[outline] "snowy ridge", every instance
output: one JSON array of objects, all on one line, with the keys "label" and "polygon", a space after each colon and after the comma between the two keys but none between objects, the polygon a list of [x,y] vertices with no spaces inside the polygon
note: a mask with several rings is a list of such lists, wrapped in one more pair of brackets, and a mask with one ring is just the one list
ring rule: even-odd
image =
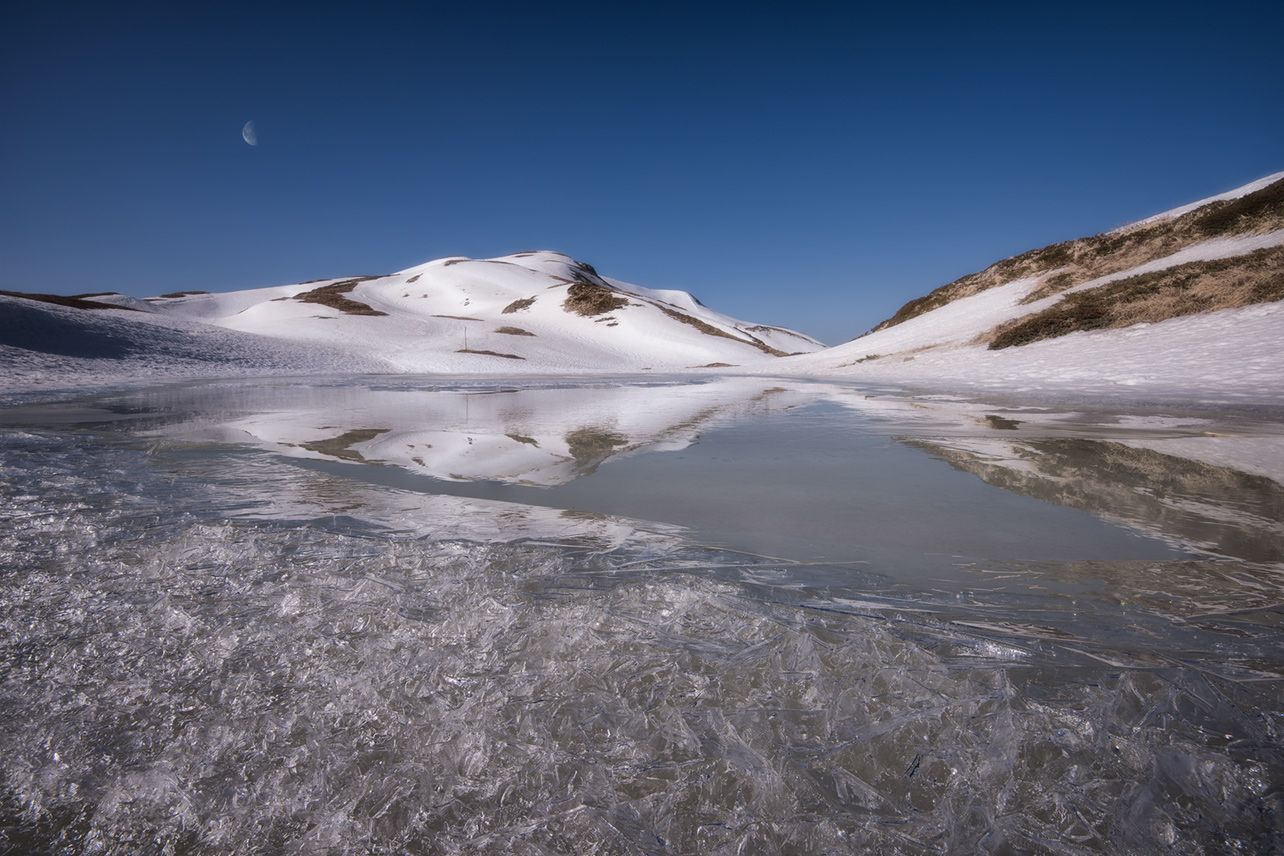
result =
[{"label": "snowy ridge", "polygon": [[1168,396],[1280,402],[1284,381],[1284,303],[1278,302],[1173,319],[1152,325],[1138,325],[1122,330],[1080,332],[1015,348],[996,350],[968,344],[902,350],[890,355],[875,355],[862,344],[838,354],[836,348],[812,358],[793,358],[781,361],[778,371],[788,374],[825,376],[965,389],[1033,393],[1052,391],[1105,395],[1141,390]]},{"label": "snowy ridge", "polygon": [[1178,217],[1214,202],[1238,199],[1249,194],[1265,188],[1279,181],[1284,179],[1284,171],[1277,172],[1234,189],[1156,214],[1144,219],[1121,227],[1114,231],[1118,232],[1139,226],[1147,225],[1161,221]]},{"label": "snowy ridge", "polygon": [[[1079,331],[1000,350],[988,350],[988,338],[1005,325],[1051,309],[1068,297],[1132,278],[1194,263],[1233,259],[1284,246],[1284,228],[1263,232],[1249,231],[1186,244],[1177,250],[1048,294],[1046,284],[1058,271],[1043,271],[988,287],[823,351],[782,360],[775,370],[787,374],[850,377],[962,387],[1035,391],[1050,389],[1106,392],[1135,386],[1177,394],[1184,390],[1218,391],[1232,397],[1278,399],[1284,388],[1284,305],[1277,300],[1113,329]],[[1228,192],[1127,226],[1117,232],[1181,216],[1211,203],[1241,198],[1284,180],[1283,171]]]},{"label": "snowy ridge", "polygon": [[1003,323],[1041,311],[1060,301],[1064,295],[1099,287],[1140,274],[1154,272],[1196,261],[1232,258],[1265,248],[1284,245],[1284,229],[1262,235],[1250,235],[1216,239],[1188,247],[1167,257],[1086,282],[1062,293],[1027,303],[1022,301],[1040,284],[1041,276],[1023,278],[958,300],[894,326],[866,335],[816,354],[809,360],[799,359],[790,362],[794,364],[835,360],[840,363],[872,355],[885,356],[943,346],[966,344]]}]

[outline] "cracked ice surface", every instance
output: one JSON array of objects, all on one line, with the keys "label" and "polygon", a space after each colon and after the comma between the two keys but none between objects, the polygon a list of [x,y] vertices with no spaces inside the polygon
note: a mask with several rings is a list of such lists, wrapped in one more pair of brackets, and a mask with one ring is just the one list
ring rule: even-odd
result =
[{"label": "cracked ice surface", "polygon": [[[512,543],[444,540],[408,525],[413,508],[389,490],[375,518],[376,496],[351,494],[317,474],[277,471],[261,462],[243,476],[268,491],[279,476],[317,504],[268,516],[231,476],[177,479],[140,449],[13,431],[0,457],[0,565],[5,595],[0,621],[0,768],[6,787],[1,840],[12,849],[90,852],[660,853],[1014,851],[1202,853],[1224,846],[1261,853],[1281,844],[1279,680],[1229,679],[1207,664],[1121,668],[1098,649],[1073,660],[1082,639],[1049,640],[983,632],[983,623],[872,594],[862,599],[776,587],[781,567],[682,546],[670,533],[640,537],[623,522],[514,515]],[[738,580],[706,572],[737,561]]]}]

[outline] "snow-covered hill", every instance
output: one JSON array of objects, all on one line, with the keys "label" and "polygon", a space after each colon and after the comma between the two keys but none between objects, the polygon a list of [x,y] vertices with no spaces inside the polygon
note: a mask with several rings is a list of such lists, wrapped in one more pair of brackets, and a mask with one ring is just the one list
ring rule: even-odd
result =
[{"label": "snow-covered hill", "polygon": [[530,252],[492,259],[444,258],[387,276],[362,276],[224,293],[181,291],[142,300],[108,292],[73,296],[0,294],[0,364],[9,368],[0,385],[11,390],[140,378],[277,373],[297,374],[391,372],[527,374],[656,371],[733,367],[821,349],[821,343],[790,329],[744,322],[707,308],[688,292],[649,289],[600,276],[592,266],[556,252]]},{"label": "snow-covered hill", "polygon": [[818,350],[821,343],[787,329],[745,323],[707,308],[687,292],[653,290],[603,277],[589,265],[556,252],[533,252],[480,260],[447,257],[386,276],[353,278],[221,294],[200,294],[148,300],[159,313],[248,333],[351,349],[382,361],[395,371],[464,373],[475,372],[624,371],[693,368],[715,363],[740,364],[754,359]]},{"label": "snow-covered hill", "polygon": [[238,332],[152,312],[129,305],[133,299],[117,295],[97,295],[87,298],[55,298],[57,303],[0,293],[0,392],[100,386],[104,384],[201,377],[219,377],[252,374],[327,374],[384,371],[384,364],[332,347],[299,345],[284,340]]},{"label": "snow-covered hill", "polygon": [[1099,235],[1055,244],[1006,259],[910,302],[870,332],[851,341],[817,353],[781,360],[776,369],[780,373],[864,378],[1027,391],[1070,388],[1090,392],[1132,387],[1174,390],[1215,390],[1232,395],[1279,397],[1284,383],[1284,174],[1279,172],[1244,186]]}]

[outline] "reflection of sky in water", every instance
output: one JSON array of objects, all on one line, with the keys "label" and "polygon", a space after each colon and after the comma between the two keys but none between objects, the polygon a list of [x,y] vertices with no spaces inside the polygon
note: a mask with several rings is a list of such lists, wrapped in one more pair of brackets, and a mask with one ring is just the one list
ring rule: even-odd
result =
[{"label": "reflection of sky in water", "polygon": [[882,395],[846,387],[738,380],[703,384],[432,390],[254,383],[173,388],[0,413],[0,562],[7,576],[0,639],[4,835],[22,851],[98,841],[125,851],[170,841],[194,852],[226,852],[251,840],[273,850],[374,851],[887,852],[1056,847],[1076,852],[1198,852],[1214,840],[1257,852],[1272,848],[1272,787],[1284,774],[1271,712],[1281,709],[1280,485],[1221,463],[1269,470],[1278,427],[1199,414],[1105,414]]}]

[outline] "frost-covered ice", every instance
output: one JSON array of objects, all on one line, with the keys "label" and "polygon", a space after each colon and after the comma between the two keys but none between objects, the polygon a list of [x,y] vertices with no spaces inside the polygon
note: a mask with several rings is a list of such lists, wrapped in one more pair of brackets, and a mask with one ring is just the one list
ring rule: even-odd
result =
[{"label": "frost-covered ice", "polygon": [[[467,385],[416,391],[415,383],[286,391],[270,382],[112,395],[0,412],[0,665],[1,843],[16,852],[629,853],[869,852],[1264,853],[1284,846],[1280,718],[1284,533],[1266,526],[1284,496],[1277,481],[1130,445],[1231,431],[1245,444],[1273,430],[1258,410],[1231,424],[1206,412],[1091,413],[1048,402],[1001,405],[825,384],[788,384],[756,406],[749,381],[641,385],[625,390]],[[1029,521],[1053,505],[1134,525],[1180,550],[1144,560],[1017,560],[971,555],[915,575],[888,561],[807,563],[697,545],[681,527],[540,503],[575,484],[617,483],[626,491],[677,459],[693,484],[721,460],[784,459],[802,485],[844,464],[826,448],[796,446],[814,428],[919,459],[900,479],[850,485],[891,507],[923,486],[943,496],[971,484],[967,505]],[[300,458],[281,453],[325,411],[336,433],[406,410],[395,396],[422,396],[421,427],[436,437],[499,436],[520,423],[552,460],[576,458],[554,441],[613,410],[626,444],[599,446],[597,464],[522,487],[529,504],[440,492],[504,483],[478,472],[393,486],[384,476],[415,471],[414,460],[368,445],[369,460],[346,459],[341,443]],[[775,502],[796,487],[783,479],[724,494],[724,511]],[[940,508],[905,529],[964,519],[972,510]],[[531,471],[497,457],[499,478]]]}]

